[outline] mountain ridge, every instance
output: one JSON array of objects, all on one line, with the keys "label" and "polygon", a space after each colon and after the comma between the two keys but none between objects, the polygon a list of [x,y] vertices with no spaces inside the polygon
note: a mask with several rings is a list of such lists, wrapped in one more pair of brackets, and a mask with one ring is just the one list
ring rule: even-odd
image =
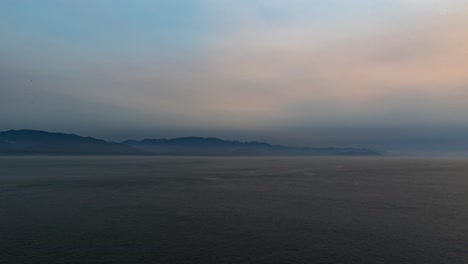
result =
[{"label": "mountain ridge", "polygon": [[115,155],[138,154],[145,154],[145,152],[119,143],[98,139],[91,137],[84,137],[73,134],[27,129],[21,129],[19,130],[11,130],[0,132],[0,154],[5,155],[47,154],[52,155],[103,155],[110,154]]},{"label": "mountain ridge", "polygon": [[383,155],[377,151],[363,148],[348,148],[326,147],[322,148],[302,147],[296,147],[270,144],[270,143],[254,141],[246,142],[227,140],[211,137],[182,137],[178,138],[166,139],[167,138],[159,139],[127,140],[121,143],[154,153],[172,155],[196,154],[201,155],[279,155],[302,155],[306,156],[313,155]]},{"label": "mountain ridge", "polygon": [[122,142],[116,142],[73,134],[27,129],[0,131],[0,155],[114,155],[171,155],[178,156],[182,155],[199,156],[217,155],[222,156],[244,156],[249,155],[258,156],[262,155],[311,156],[328,156],[332,155],[353,156],[377,156],[382,154],[375,150],[360,148],[343,148],[331,147],[321,148],[285,146],[256,141],[244,142],[232,140],[226,140],[214,137],[198,137],[192,136],[188,137],[134,140],[126,140]]}]

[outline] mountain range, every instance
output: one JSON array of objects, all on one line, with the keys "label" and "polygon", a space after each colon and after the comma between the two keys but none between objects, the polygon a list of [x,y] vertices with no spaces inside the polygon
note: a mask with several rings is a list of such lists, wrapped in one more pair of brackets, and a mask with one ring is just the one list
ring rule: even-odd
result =
[{"label": "mountain range", "polygon": [[115,142],[89,137],[84,137],[73,134],[56,133],[34,130],[23,129],[0,132],[0,155],[178,155],[201,156],[269,156],[273,155],[296,156],[327,156],[332,155],[355,156],[381,155],[378,151],[362,148],[324,148],[296,147],[276,145],[262,142],[245,142],[199,137],[186,137],[170,139],[145,139],[140,141],[134,140],[128,140],[121,142]]}]

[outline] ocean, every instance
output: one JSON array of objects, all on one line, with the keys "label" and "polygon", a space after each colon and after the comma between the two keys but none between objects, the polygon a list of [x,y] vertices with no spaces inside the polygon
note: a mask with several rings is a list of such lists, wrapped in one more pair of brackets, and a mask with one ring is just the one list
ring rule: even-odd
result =
[{"label": "ocean", "polygon": [[206,264],[241,263],[373,263],[455,264],[468,263],[468,159],[456,158],[330,157],[66,157],[0,157],[0,263],[5,264],[65,264],[78,264],[201,263]]}]

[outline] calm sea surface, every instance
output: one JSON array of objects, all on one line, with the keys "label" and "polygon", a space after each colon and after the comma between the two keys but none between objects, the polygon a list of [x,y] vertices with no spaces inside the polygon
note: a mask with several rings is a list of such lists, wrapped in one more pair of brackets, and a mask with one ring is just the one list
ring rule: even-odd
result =
[{"label": "calm sea surface", "polygon": [[468,263],[468,159],[326,158],[246,158],[122,157],[0,157],[0,264],[107,263],[111,264],[170,263],[410,263],[431,264]]}]

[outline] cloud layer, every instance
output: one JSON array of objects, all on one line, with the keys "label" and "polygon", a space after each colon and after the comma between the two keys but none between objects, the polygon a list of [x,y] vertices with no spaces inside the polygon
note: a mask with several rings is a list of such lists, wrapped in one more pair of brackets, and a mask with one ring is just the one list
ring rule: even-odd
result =
[{"label": "cloud layer", "polygon": [[[429,147],[430,138],[456,137],[466,128],[468,105],[468,18],[468,1],[391,1],[387,0],[325,1],[228,1],[134,1],[65,3],[58,1],[44,1],[43,6],[26,1],[21,4],[11,0],[0,4],[9,14],[0,19],[2,40],[0,70],[0,116],[3,129],[25,127],[73,131],[115,138],[127,137],[174,136],[197,133],[246,139],[272,140],[281,143],[387,146],[392,145],[410,146],[411,139],[417,139],[417,131],[431,128],[434,132],[425,143]],[[50,7],[59,11],[75,10],[76,15],[64,16],[48,14]],[[384,131],[401,131],[392,138]]]}]

